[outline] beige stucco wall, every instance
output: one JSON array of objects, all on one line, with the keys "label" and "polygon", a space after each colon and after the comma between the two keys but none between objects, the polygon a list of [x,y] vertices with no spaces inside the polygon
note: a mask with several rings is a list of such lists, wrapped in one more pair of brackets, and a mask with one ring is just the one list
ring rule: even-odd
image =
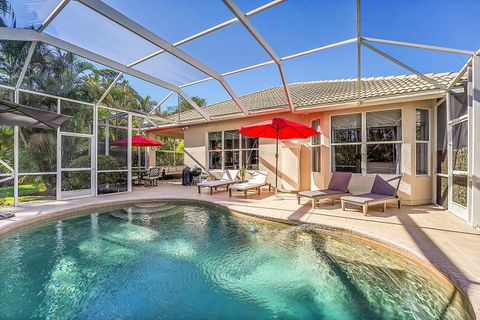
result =
[{"label": "beige stucco wall", "polygon": [[[330,178],[330,117],[333,115],[399,108],[402,108],[403,124],[402,170],[402,181],[399,194],[405,204],[423,204],[432,202],[432,173],[433,164],[430,163],[430,173],[426,176],[415,176],[415,108],[420,107],[430,109],[430,128],[433,124],[433,117],[431,109],[434,100],[400,102],[367,107],[351,107],[345,108],[339,107],[327,111],[311,113],[297,114],[285,113],[264,115],[255,117],[240,117],[233,119],[189,126],[184,132],[185,148],[185,164],[189,166],[197,165],[207,170],[208,155],[207,150],[207,138],[208,132],[217,131],[234,130],[246,125],[269,119],[275,116],[279,116],[308,125],[315,119],[320,118],[322,131],[321,164],[322,173],[311,173],[311,151],[309,145],[309,140],[284,141],[280,143],[279,162],[279,189],[286,191],[293,191],[323,188],[327,186]],[[275,139],[260,139],[259,151],[260,161],[260,170],[269,170],[269,182],[274,183],[275,161]],[[369,192],[375,175],[354,175],[351,182],[350,188],[353,193]],[[210,171],[215,175],[221,175],[219,171]],[[430,140],[433,138],[431,133]]]},{"label": "beige stucco wall", "polygon": [[[265,115],[261,116],[244,118],[242,117],[226,121],[213,122],[205,124],[195,125],[190,125],[184,132],[185,165],[192,166],[196,165],[202,167],[205,171],[208,166],[207,142],[208,136],[208,132],[218,131],[222,131],[238,129],[242,126],[254,123],[272,118],[275,115]],[[301,146],[291,141],[286,141],[279,144],[279,164],[278,168],[279,176],[279,189],[286,190],[300,190],[300,178]],[[269,171],[268,181],[274,185],[275,161],[275,140],[271,139],[260,139],[259,144],[260,170],[265,170]],[[284,113],[280,116],[299,122],[304,123],[308,123],[308,115],[301,115]],[[213,170],[209,170],[213,174],[219,176],[221,172]],[[309,140],[303,140],[306,144]]]}]

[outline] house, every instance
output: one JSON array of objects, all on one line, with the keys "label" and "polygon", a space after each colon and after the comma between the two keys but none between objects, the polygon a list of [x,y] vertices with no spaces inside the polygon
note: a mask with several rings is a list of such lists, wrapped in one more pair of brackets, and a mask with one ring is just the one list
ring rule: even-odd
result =
[{"label": "house", "polygon": [[[270,139],[255,139],[239,135],[237,131],[240,127],[278,116],[315,127],[322,134],[307,140],[291,141],[282,141],[279,156],[279,190],[286,192],[322,188],[327,185],[332,171],[348,171],[354,173],[350,187],[352,193],[361,193],[370,189],[375,173],[384,176],[403,175],[399,195],[404,205],[418,205],[436,203],[471,224],[480,219],[480,211],[475,213],[470,209],[469,152],[469,88],[468,76],[455,73],[426,74],[433,82],[428,82],[415,75],[363,78],[359,104],[357,89],[357,79],[351,79],[305,82],[289,84],[289,89],[295,108],[293,113],[288,107],[282,87],[276,87],[239,97],[251,113],[245,117],[232,99],[204,107],[212,119],[206,121],[195,109],[180,113],[181,124],[172,124],[153,129],[147,132],[152,139],[158,136],[184,137],[185,165],[198,166],[213,175],[220,175],[222,170],[244,166],[250,169],[268,170],[273,173],[275,168],[275,141]],[[448,95],[434,83],[453,88]]]}]

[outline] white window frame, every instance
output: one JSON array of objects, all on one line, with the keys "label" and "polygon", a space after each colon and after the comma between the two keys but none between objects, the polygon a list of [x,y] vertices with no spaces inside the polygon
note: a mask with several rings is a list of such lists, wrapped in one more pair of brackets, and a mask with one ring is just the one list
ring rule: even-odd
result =
[{"label": "white window frame", "polygon": [[[208,170],[213,171],[225,171],[225,152],[232,152],[239,151],[239,168],[244,167],[243,158],[243,151],[254,151],[256,150],[259,154],[259,138],[252,138],[258,140],[257,148],[243,148],[243,135],[239,133],[239,149],[231,149],[225,150],[225,132],[232,131],[237,131],[240,129],[231,129],[229,130],[225,130],[211,131],[207,132],[206,136],[207,146],[206,161]],[[221,132],[221,150],[217,151],[210,149],[209,138],[209,133]],[[221,169],[215,168],[210,168],[210,152],[221,152]]]},{"label": "white window frame", "polygon": [[[313,135],[310,139],[311,153],[312,153],[311,158],[311,164],[312,172],[319,173],[323,172],[322,171],[321,147],[322,145],[322,133],[319,134],[318,145],[313,142],[314,137]],[[319,167],[320,165],[319,171],[314,170],[313,162],[313,158],[314,152],[319,152],[319,158],[318,156],[319,162]],[[314,127],[314,122],[318,121],[318,125],[320,128],[320,118],[318,118],[311,121],[311,126]]]},{"label": "white window frame", "polygon": [[[335,114],[329,116],[330,131],[329,148],[329,156],[330,160],[329,173],[333,174],[334,171],[332,158],[333,150],[332,146],[341,145],[361,145],[361,173],[353,173],[353,175],[364,176],[373,176],[378,173],[367,173],[367,145],[388,144],[401,144],[401,148],[404,148],[405,126],[404,119],[405,107],[401,107],[395,107],[376,110],[356,112]],[[389,141],[367,141],[367,130],[366,119],[367,113],[379,112],[384,111],[388,111],[391,110],[401,110],[402,127],[401,132],[402,136],[401,140]],[[347,143],[333,143],[331,142],[333,138],[331,135],[332,130],[331,126],[332,122],[332,117],[349,115],[350,114],[361,114],[361,142]],[[398,175],[403,175],[404,167],[404,152],[401,152],[400,159],[400,167]]]},{"label": "white window frame", "polygon": [[[365,124],[364,123],[364,119],[365,117],[364,112],[353,112],[355,113],[330,115],[329,121],[330,125],[330,147],[329,150],[330,168],[329,170],[331,175],[334,172],[333,167],[334,162],[332,160],[334,146],[340,146],[361,145],[361,173],[351,173],[354,175],[363,175],[364,169],[364,159],[365,151],[363,146],[365,139],[365,134],[363,129]],[[333,140],[332,133],[332,117],[349,115],[350,114],[360,114],[361,118],[361,142],[338,143],[331,142]]]},{"label": "white window frame", "polygon": [[[430,108],[424,107],[416,107],[413,115],[415,124],[414,128],[415,146],[414,158],[415,170],[415,176],[426,176],[430,177],[432,172],[431,168],[432,162],[431,142],[432,138],[432,113]],[[428,113],[428,140],[417,140],[416,131],[416,114],[417,110],[426,110]],[[416,148],[417,144],[427,144],[427,150],[430,152],[427,152],[427,173],[417,173],[416,167],[417,163],[417,155]]]}]

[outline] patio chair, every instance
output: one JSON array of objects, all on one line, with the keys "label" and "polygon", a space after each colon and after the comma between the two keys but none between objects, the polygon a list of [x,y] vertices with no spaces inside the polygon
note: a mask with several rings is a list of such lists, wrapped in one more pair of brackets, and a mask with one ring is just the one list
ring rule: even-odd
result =
[{"label": "patio chair", "polygon": [[156,187],[158,184],[158,179],[160,179],[160,168],[158,167],[154,167],[149,169],[146,177],[145,178],[146,182],[151,186],[152,186],[155,184]]},{"label": "patio chair", "polygon": [[237,178],[239,170],[226,170],[223,175],[221,179],[217,180],[201,182],[197,184],[198,189],[198,193],[201,193],[201,188],[210,188],[210,194],[213,194],[213,189],[217,190],[217,188],[224,187],[226,188],[225,191],[228,191],[230,185],[236,183]]},{"label": "patio chair", "polygon": [[271,184],[267,182],[268,171],[254,171],[249,180],[245,182],[240,183],[236,183],[229,186],[229,196],[232,197],[232,190],[239,191],[243,191],[244,195],[244,198],[247,198],[247,191],[256,189],[259,195],[262,187],[268,185],[270,192],[271,190]]},{"label": "patio chair", "polygon": [[334,172],[331,178],[327,189],[308,191],[297,192],[297,196],[298,204],[300,204],[301,197],[305,197],[311,199],[312,209],[314,209],[319,201],[323,199],[331,199],[334,206],[336,200],[343,196],[349,195],[348,186],[352,176],[352,173],[348,172]]},{"label": "patio chair", "polygon": [[[393,202],[397,203],[398,208],[400,208],[400,200],[397,195],[401,180],[401,175],[388,180],[385,180],[378,175],[376,175],[372,188],[370,193],[348,196],[341,197],[341,203],[342,209],[344,212],[346,204],[362,206],[363,211],[364,215],[367,215],[369,206],[380,204],[383,204],[383,212],[385,211],[388,203]],[[388,183],[396,180],[396,186],[390,185],[392,184]]]}]

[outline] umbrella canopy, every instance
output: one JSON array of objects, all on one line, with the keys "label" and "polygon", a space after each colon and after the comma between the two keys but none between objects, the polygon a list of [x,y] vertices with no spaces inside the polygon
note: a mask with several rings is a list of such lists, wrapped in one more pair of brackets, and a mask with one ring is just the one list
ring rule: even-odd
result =
[{"label": "umbrella canopy", "polygon": [[[132,136],[132,146],[140,147],[157,146],[163,146],[164,144],[160,142],[155,141],[142,136]],[[126,145],[128,140],[127,138],[122,138],[124,139],[121,139],[111,143],[111,145]]]},{"label": "umbrella canopy", "polygon": [[321,134],[314,129],[305,125],[291,121],[281,118],[273,118],[273,119],[250,125],[242,127],[238,133],[252,137],[261,138],[269,138],[282,140],[291,139],[305,139],[310,137],[314,135]]},{"label": "umbrella canopy", "polygon": [[62,125],[66,121],[71,118],[68,116],[35,108],[2,100],[0,100],[0,125],[12,125],[32,128],[51,129],[56,129]]},{"label": "umbrella canopy", "polygon": [[314,129],[305,125],[281,118],[273,118],[273,119],[250,125],[246,126],[240,128],[239,133],[248,136],[258,138],[271,138],[276,139],[276,152],[275,156],[276,160],[275,169],[275,193],[277,196],[278,184],[278,140],[295,139],[305,139],[321,133]]}]

